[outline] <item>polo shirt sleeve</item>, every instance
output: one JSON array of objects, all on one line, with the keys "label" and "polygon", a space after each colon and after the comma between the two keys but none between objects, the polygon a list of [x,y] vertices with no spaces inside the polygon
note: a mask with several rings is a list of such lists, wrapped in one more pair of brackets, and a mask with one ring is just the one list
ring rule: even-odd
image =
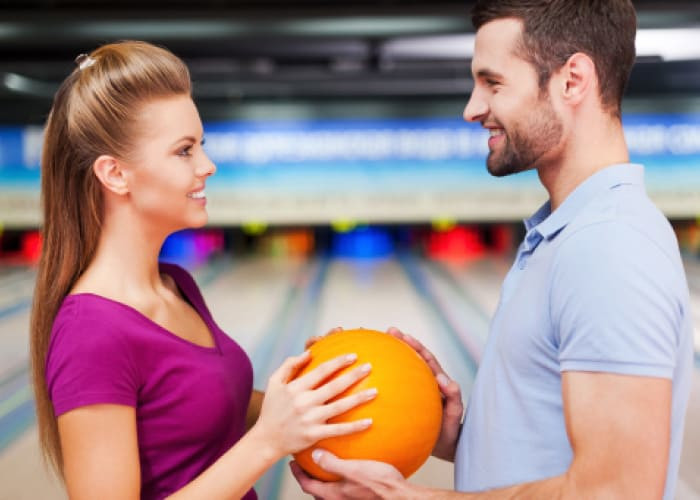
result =
[{"label": "polo shirt sleeve", "polygon": [[[68,314],[62,314],[55,323],[46,364],[46,376],[49,393],[56,417],[76,408],[96,404],[117,404],[136,407],[138,397],[139,379],[129,346],[124,334],[110,319],[91,312],[87,313],[76,310]],[[79,309],[76,303],[74,309]]]},{"label": "polo shirt sleeve", "polygon": [[616,221],[604,221],[582,228],[563,242],[552,271],[550,306],[561,371],[585,371],[672,378],[677,356],[683,313],[677,285],[678,272],[669,258],[656,243],[633,227]]}]

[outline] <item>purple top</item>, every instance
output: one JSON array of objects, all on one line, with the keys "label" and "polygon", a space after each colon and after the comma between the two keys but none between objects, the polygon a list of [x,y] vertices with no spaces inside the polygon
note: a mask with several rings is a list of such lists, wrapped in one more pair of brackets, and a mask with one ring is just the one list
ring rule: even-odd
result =
[{"label": "purple top", "polygon": [[[49,394],[57,416],[81,406],[109,403],[132,406],[136,409],[142,499],[161,499],[189,483],[239,440],[245,432],[245,418],[252,391],[253,372],[250,360],[242,349],[216,325],[193,278],[183,268],[170,264],[161,264],[159,269],[174,278],[182,295],[197,311],[212,333],[216,347],[203,347],[190,342],[163,328],[130,306],[98,295],[87,293],[68,295],[63,302],[54,321],[47,359],[46,372]],[[252,488],[243,499],[250,500],[258,498]]]}]

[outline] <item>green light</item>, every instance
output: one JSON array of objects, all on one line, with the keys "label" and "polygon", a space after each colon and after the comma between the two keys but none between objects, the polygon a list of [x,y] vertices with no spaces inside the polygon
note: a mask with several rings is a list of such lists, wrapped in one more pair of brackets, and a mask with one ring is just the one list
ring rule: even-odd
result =
[{"label": "green light", "polygon": [[456,227],[456,221],[452,219],[448,218],[441,218],[433,221],[432,224],[433,229],[439,232],[447,232]]},{"label": "green light", "polygon": [[258,236],[264,233],[267,229],[267,224],[263,222],[259,221],[250,221],[242,224],[242,229],[244,233],[253,236]]},{"label": "green light", "polygon": [[357,227],[357,222],[349,220],[338,220],[331,222],[331,226],[333,230],[339,233],[346,233],[351,231]]}]

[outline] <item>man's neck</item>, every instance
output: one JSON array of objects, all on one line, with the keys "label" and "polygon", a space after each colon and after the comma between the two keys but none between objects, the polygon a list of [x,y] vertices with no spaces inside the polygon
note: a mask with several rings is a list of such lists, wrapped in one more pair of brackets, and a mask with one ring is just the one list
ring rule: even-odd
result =
[{"label": "man's neck", "polygon": [[612,120],[594,127],[582,127],[583,132],[572,135],[562,155],[554,163],[538,166],[538,174],[541,182],[549,194],[552,212],[557,209],[564,201],[578,186],[595,173],[611,165],[630,162],[621,122]]}]

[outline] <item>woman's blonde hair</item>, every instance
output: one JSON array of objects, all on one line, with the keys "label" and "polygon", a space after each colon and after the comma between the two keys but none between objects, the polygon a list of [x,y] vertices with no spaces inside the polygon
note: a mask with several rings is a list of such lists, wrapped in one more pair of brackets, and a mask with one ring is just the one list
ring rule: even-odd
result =
[{"label": "woman's blonde hair", "polygon": [[128,158],[138,138],[138,114],[144,105],[154,99],[191,94],[190,74],[184,63],[168,50],[140,41],[124,41],[102,46],[91,53],[78,59],[79,65],[64,81],[57,92],[46,124],[41,163],[41,193],[43,217],[43,246],[39,264],[31,314],[30,339],[32,370],[40,443],[44,456],[59,476],[63,478],[63,461],[55,413],[49,397],[46,379],[46,361],[52,326],[61,303],[93,258],[101,232],[103,200],[99,182],[93,172],[92,165],[100,155],[107,154],[120,158]]}]

